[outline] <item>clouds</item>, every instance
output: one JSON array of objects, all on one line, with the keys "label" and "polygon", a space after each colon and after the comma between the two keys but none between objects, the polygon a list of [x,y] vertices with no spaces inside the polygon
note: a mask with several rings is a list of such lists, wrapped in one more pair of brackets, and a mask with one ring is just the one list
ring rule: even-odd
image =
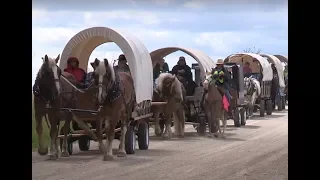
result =
[{"label": "clouds", "polygon": [[[152,1],[149,6],[144,6],[147,1],[117,0],[125,3],[121,6],[117,3],[107,5],[100,1],[88,4],[81,0],[76,4],[71,4],[71,1],[64,1],[63,8],[60,3],[52,3],[46,0],[33,2],[32,20],[32,39],[33,43],[32,47],[35,55],[32,61],[33,73],[33,80],[38,69],[41,63],[41,57],[47,54],[54,57],[62,53],[64,47],[72,36],[84,29],[96,26],[102,26],[127,32],[134,35],[142,41],[150,52],[158,48],[173,46],[179,46],[202,50],[214,59],[223,58],[233,53],[241,51],[246,48],[255,47],[261,49],[264,53],[279,54],[287,55],[288,40],[287,4],[283,1],[267,1],[271,3],[266,5],[257,3],[245,4],[245,1],[239,0],[237,6],[233,5],[227,5],[218,0],[210,1],[194,1],[164,0],[160,1],[156,0]],[[90,59],[107,57],[109,59],[115,59],[121,52],[119,48],[113,43],[110,43],[97,47],[93,52]],[[178,52],[165,58],[171,67],[175,64],[179,56],[185,54]],[[185,55],[188,62],[193,62],[192,58]]]}]

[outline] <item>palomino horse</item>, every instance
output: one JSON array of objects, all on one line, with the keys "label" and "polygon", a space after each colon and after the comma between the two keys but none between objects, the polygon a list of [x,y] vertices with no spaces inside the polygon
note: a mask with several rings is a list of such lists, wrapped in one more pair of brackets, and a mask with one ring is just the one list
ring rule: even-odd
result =
[{"label": "palomino horse", "polygon": [[172,114],[174,119],[175,134],[179,137],[184,137],[185,119],[185,113],[183,103],[184,99],[184,95],[182,85],[178,79],[173,75],[169,73],[161,73],[156,80],[156,90],[158,94],[163,99],[167,99],[167,104],[164,106],[160,106],[155,108],[155,132],[158,136],[161,132],[159,121],[160,112],[163,112],[165,117],[165,130],[161,137],[168,139],[172,136],[171,125],[171,120]]},{"label": "palomino horse", "polygon": [[256,100],[260,95],[261,93],[261,89],[259,81],[252,77],[247,78],[246,76],[244,79],[245,97],[248,103],[249,111],[249,116],[252,116],[253,115],[253,111]]},{"label": "palomino horse", "polygon": [[[115,134],[114,130],[119,120],[121,120],[121,133],[119,149],[118,156],[126,156],[125,145],[125,137],[127,130],[127,126],[131,119],[133,110],[135,109],[136,103],[134,84],[132,77],[127,73],[123,72],[115,73],[112,64],[110,64],[106,58],[104,61],[99,61],[97,58],[94,62],[96,66],[95,73],[95,81],[98,86],[98,94],[97,98],[100,106],[100,110],[97,115],[97,136],[99,144],[99,148],[104,154],[104,160],[113,160],[112,144],[114,139]],[[107,132],[107,150],[104,145],[102,139],[102,123],[105,119],[105,128]]]},{"label": "palomino horse", "polygon": [[[217,130],[224,138],[224,134],[227,122],[226,118],[227,114],[227,112],[223,107],[223,97],[222,93],[224,92],[223,89],[217,89],[220,88],[215,85],[215,81],[212,78],[210,74],[206,79],[203,84],[204,88],[207,92],[204,97],[203,107],[208,120],[209,130],[210,133],[216,137],[218,137]],[[221,134],[220,121],[221,119],[223,122],[223,130]]]},{"label": "palomino horse", "polygon": [[[46,119],[46,114],[48,114],[48,119],[50,123],[50,135],[51,141],[50,148],[50,152],[49,159],[55,159],[58,157],[57,140],[57,135],[59,123],[59,113],[60,101],[60,84],[59,80],[61,75],[61,71],[57,64],[60,58],[60,55],[57,56],[57,58],[51,58],[45,55],[43,59],[43,63],[38,73],[37,74],[35,86],[37,86],[38,92],[34,92],[34,106],[36,125],[36,130],[38,137],[39,142],[38,151],[39,155],[44,155],[48,154],[48,147],[44,145],[43,139],[43,135],[42,118],[45,117]],[[51,106],[53,109],[46,110],[47,105]]]}]

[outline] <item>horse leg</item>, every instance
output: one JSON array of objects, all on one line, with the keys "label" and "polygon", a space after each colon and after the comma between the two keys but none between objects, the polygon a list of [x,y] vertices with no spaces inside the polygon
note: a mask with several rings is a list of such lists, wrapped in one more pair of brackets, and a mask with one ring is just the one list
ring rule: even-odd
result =
[{"label": "horse leg", "polygon": [[174,134],[178,137],[182,136],[181,135],[181,126],[179,118],[177,114],[177,111],[174,111],[173,114],[174,128],[175,132],[174,130]]},{"label": "horse leg", "polygon": [[69,157],[69,154],[67,150],[68,140],[68,136],[70,128],[70,125],[72,117],[70,113],[66,113],[66,117],[64,126],[63,127],[63,132],[64,134],[62,148],[61,157]]},{"label": "horse leg", "polygon": [[[109,121],[108,127],[106,127],[108,133],[107,136],[108,138],[106,143],[107,150],[105,154],[104,155],[104,161],[110,161],[114,160],[112,149],[112,146],[115,134],[114,130],[115,130],[116,123],[119,121],[120,117],[119,112],[116,112],[115,114],[114,112],[110,119],[106,120],[107,121]],[[107,126],[107,122],[106,123]]]},{"label": "horse leg", "polygon": [[57,120],[58,120],[52,112],[49,112],[48,115],[51,127],[50,130],[50,137],[51,141],[50,148],[49,160],[56,160],[58,157],[57,146],[56,148],[57,142],[57,133],[58,135]]},{"label": "horse leg", "polygon": [[[218,104],[217,102],[213,102],[211,106],[212,111],[211,109],[212,123],[212,132],[214,137],[219,137],[218,134],[218,130],[220,133],[220,121],[219,123],[220,119],[218,118],[218,114],[219,112],[217,111],[221,110],[217,108]],[[221,108],[220,106],[219,108]]]},{"label": "horse leg", "polygon": [[125,138],[127,130],[127,124],[128,120],[127,116],[129,115],[125,116],[124,113],[121,117],[121,133],[120,142],[118,154],[118,157],[126,157],[127,153],[126,155],[125,146]]},{"label": "horse leg", "polygon": [[163,138],[165,139],[169,139],[171,135],[171,124],[172,118],[171,120],[171,115],[167,113],[165,113],[165,121],[164,119],[165,123],[164,121],[165,125],[165,130],[163,134],[162,135]]},{"label": "horse leg", "polygon": [[160,122],[159,115],[160,117],[160,112],[157,106],[156,110],[154,118],[155,116],[155,133],[157,136],[161,136],[161,132],[162,134],[160,127],[159,120]]},{"label": "horse leg", "polygon": [[[104,154],[106,153],[106,149],[104,144],[103,143],[103,138],[102,123],[106,118],[102,116],[97,115],[99,116],[98,117],[96,121],[96,134],[97,140],[99,144],[99,147],[98,145],[100,152],[102,152]],[[107,121],[106,119],[105,124],[106,122],[105,127],[107,133],[108,120]]]},{"label": "horse leg", "polygon": [[183,108],[182,109],[178,111],[178,115],[180,120],[181,126],[181,133],[182,137],[184,137],[185,129],[185,112]]},{"label": "horse leg", "polygon": [[222,103],[218,102],[216,102],[215,106],[216,112],[216,116],[217,122],[216,120],[218,129],[220,135],[222,135],[221,126],[220,121],[223,119],[221,118],[223,113],[224,113],[224,108]]},{"label": "horse leg", "polygon": [[223,126],[222,137],[226,137],[224,135],[227,123],[226,117],[227,113],[225,110],[223,110],[221,120],[222,118]]},{"label": "horse leg", "polygon": [[184,114],[183,110],[178,110],[175,112],[176,116],[175,118],[177,119],[179,127],[179,130],[178,137],[183,138],[184,136],[185,121]]},{"label": "horse leg", "polygon": [[38,153],[43,156],[43,155],[47,155],[48,153],[48,147],[44,145],[43,135],[43,131],[42,120],[43,115],[39,115],[37,112],[35,115],[36,126],[36,130],[38,137],[38,143],[39,141],[38,148]]}]

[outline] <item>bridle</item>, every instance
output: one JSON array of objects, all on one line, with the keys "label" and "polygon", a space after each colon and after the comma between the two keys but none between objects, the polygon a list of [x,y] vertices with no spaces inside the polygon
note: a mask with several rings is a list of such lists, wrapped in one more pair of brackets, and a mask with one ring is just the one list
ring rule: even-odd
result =
[{"label": "bridle", "polygon": [[[51,93],[44,95],[43,93],[44,91],[41,92],[41,87],[44,88],[43,86],[43,84],[47,85],[48,84],[52,84],[59,83],[60,79],[59,79],[61,75],[59,67],[57,65],[57,67],[59,71],[57,78],[56,79],[53,75],[52,79],[49,78],[52,78],[47,76],[46,77],[46,73],[48,73],[48,71],[43,71],[43,69],[41,69],[41,71],[37,78],[37,80],[39,83],[39,93],[38,95],[40,99],[48,104],[52,104],[52,102],[56,100],[56,99],[59,95],[60,94],[53,93],[51,92],[53,91],[48,89],[50,88],[44,87],[50,91],[46,91]],[[47,83],[43,83],[41,82],[46,81]],[[51,79],[48,81],[47,79]],[[53,83],[48,83],[50,82],[52,82]],[[48,98],[49,97],[51,98]]]}]

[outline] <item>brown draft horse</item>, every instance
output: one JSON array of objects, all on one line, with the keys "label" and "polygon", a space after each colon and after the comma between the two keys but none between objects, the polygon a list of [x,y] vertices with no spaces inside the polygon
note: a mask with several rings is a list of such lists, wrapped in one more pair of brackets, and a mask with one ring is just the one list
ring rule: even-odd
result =
[{"label": "brown draft horse", "polygon": [[185,113],[183,104],[184,98],[184,94],[182,89],[182,85],[178,79],[173,75],[169,73],[161,73],[156,80],[156,91],[159,96],[163,99],[167,99],[167,103],[165,106],[161,106],[154,108],[155,118],[155,133],[160,136],[161,132],[159,121],[159,116],[162,111],[165,117],[165,130],[161,137],[168,139],[172,136],[171,125],[171,118],[173,114],[174,122],[175,134],[179,137],[184,137],[185,119]]},{"label": "brown draft horse", "polygon": [[[40,69],[37,74],[35,86],[37,86],[38,92],[33,91],[34,95],[34,106],[36,126],[36,130],[38,137],[39,142],[38,151],[39,155],[44,155],[48,154],[48,147],[44,144],[43,139],[43,134],[42,119],[48,115],[48,119],[50,124],[50,137],[51,141],[49,159],[57,159],[58,156],[57,133],[59,125],[59,117],[60,97],[59,99],[61,89],[60,88],[60,81],[61,71],[57,64],[60,58],[60,55],[57,56],[57,58],[51,58],[45,55],[43,59],[43,63]],[[46,109],[47,105],[48,105],[54,109]]]},{"label": "brown draft horse", "polygon": [[[217,131],[218,133],[218,130],[220,134],[223,138],[227,122],[226,115],[227,117],[227,112],[224,110],[222,101],[223,97],[218,88],[215,84],[211,78],[211,74],[209,77],[207,77],[203,84],[205,89],[206,91],[207,89],[207,93],[204,98],[204,103],[203,107],[208,120],[209,130],[212,136],[218,137]],[[220,120],[224,121],[223,122],[223,130],[221,134]]]},{"label": "brown draft horse", "polygon": [[[97,101],[100,106],[100,110],[97,115],[97,137],[99,144],[99,148],[104,154],[104,160],[113,160],[112,144],[114,139],[115,134],[114,132],[117,122],[121,120],[121,133],[119,149],[118,156],[126,156],[125,145],[125,136],[127,131],[127,127],[129,122],[132,117],[132,113],[136,106],[136,102],[134,84],[132,77],[127,73],[123,72],[115,73],[112,64],[110,64],[106,58],[103,62],[97,59],[94,62],[96,66],[95,73],[95,82],[98,86],[98,90]],[[107,132],[107,139],[106,146],[104,146],[102,136],[102,122],[105,121],[105,128]]]}]

